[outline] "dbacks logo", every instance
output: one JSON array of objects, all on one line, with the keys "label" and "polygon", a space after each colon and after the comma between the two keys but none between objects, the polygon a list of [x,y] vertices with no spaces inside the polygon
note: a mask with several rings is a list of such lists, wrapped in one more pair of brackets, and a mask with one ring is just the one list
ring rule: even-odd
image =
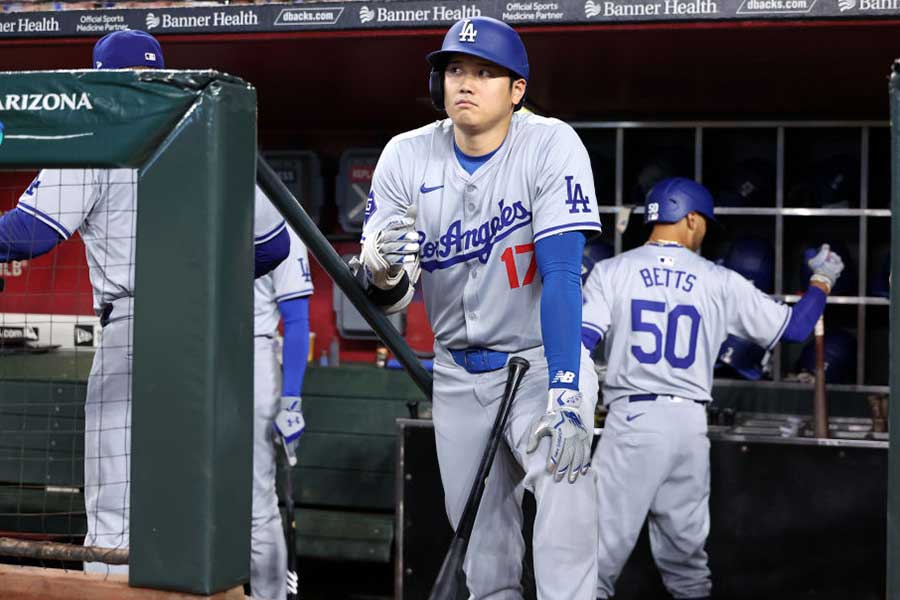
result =
[{"label": "dbacks logo", "polygon": [[477,258],[484,265],[490,256],[493,246],[517,230],[532,223],[532,214],[519,200],[508,206],[502,198],[498,204],[498,214],[475,228],[463,230],[461,220],[457,220],[450,224],[446,232],[430,242],[424,233],[420,231],[421,259],[421,267],[428,272],[448,267]]}]

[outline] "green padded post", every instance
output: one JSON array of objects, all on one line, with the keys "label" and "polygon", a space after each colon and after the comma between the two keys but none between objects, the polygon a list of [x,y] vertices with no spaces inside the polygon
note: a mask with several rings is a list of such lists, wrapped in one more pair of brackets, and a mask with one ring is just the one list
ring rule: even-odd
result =
[{"label": "green padded post", "polygon": [[137,262],[135,289],[130,585],[211,595],[249,580],[253,416],[252,343],[253,218],[256,138],[256,90],[240,81],[212,79],[205,84],[191,109],[141,170],[138,187]]},{"label": "green padded post", "polygon": [[139,169],[135,301],[131,479],[130,584],[207,595],[248,581],[252,464],[252,232],[256,137],[256,90],[239,79],[211,71],[84,71],[0,73],[3,107],[0,111],[0,168],[83,167],[126,167]]}]

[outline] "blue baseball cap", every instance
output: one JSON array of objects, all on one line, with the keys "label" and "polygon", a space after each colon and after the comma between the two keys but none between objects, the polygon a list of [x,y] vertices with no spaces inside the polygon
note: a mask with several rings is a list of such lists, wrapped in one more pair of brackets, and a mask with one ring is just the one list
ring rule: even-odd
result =
[{"label": "blue baseball cap", "polygon": [[118,69],[140,67],[164,69],[163,55],[159,42],[151,35],[145,32],[137,30],[124,30],[110,33],[98,40],[93,48],[93,68],[98,69]]}]

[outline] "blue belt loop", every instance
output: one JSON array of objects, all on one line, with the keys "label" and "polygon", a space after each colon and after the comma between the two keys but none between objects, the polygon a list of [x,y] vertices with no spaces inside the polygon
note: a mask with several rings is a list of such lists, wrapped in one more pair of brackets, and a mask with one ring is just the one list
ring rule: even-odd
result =
[{"label": "blue belt loop", "polygon": [[485,348],[470,348],[457,350],[450,349],[449,351],[454,361],[468,372],[474,374],[488,372],[498,370],[506,366],[509,354],[504,352],[493,351]]}]

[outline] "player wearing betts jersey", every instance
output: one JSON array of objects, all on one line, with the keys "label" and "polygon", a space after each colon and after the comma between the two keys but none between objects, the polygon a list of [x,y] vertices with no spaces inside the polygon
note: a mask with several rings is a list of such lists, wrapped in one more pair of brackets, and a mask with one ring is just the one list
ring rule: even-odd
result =
[{"label": "player wearing betts jersey", "polygon": [[581,306],[580,275],[584,233],[600,231],[589,156],[574,130],[562,121],[514,112],[523,104],[529,72],[526,50],[516,32],[500,21],[481,17],[457,22],[447,32],[441,50],[430,54],[432,100],[449,118],[393,138],[384,149],[373,176],[361,252],[371,298],[391,312],[405,307],[421,272],[426,310],[435,335],[433,418],[447,513],[454,529],[459,522],[505,386],[508,358],[520,355],[531,363],[517,396],[481,502],[464,565],[471,598],[521,599],[521,564],[524,548],[521,532],[523,486],[535,493],[537,508],[533,541],[538,598],[584,600],[592,597],[596,580],[597,499],[589,466],[592,415],[597,396],[597,383],[591,362],[579,342]]},{"label": "player wearing betts jersey", "polygon": [[[132,169],[43,169],[21,196],[15,209],[0,217],[0,263],[31,258],[47,253],[78,231],[84,242],[93,294],[93,306],[103,328],[100,347],[96,350],[88,382],[85,409],[85,469],[84,488],[87,519],[86,546],[117,548],[128,546],[130,491],[129,463],[130,459],[132,325],[134,286],[137,171]],[[128,30],[109,34],[96,43],[93,55],[95,68],[164,68],[159,42],[144,32]],[[286,257],[289,243],[284,221],[257,188],[255,237],[257,275],[268,271]],[[86,563],[86,570],[127,572],[127,566],[114,567],[99,563]]]},{"label": "player wearing betts jersey", "polygon": [[[289,257],[270,273],[255,280],[254,375],[254,466],[251,539],[251,594],[257,600],[283,600],[286,596],[286,546],[275,487],[276,471],[276,441],[288,451],[288,461],[294,460],[294,449],[305,427],[301,404],[301,391],[307,360],[309,341],[308,303],[313,287],[307,250],[295,232],[289,230],[291,244]],[[277,338],[279,319],[284,323],[281,367],[277,360]]]},{"label": "player wearing betts jersey", "polygon": [[706,233],[707,221],[714,221],[712,197],[703,186],[686,178],[663,179],[650,190],[645,202],[645,223],[654,225],[647,244],[597,264],[584,284],[583,339],[586,346],[593,349],[602,336],[608,367],[602,396],[609,409],[604,432],[593,459],[597,474],[600,525],[598,597],[606,599],[613,594],[615,581],[632,550],[648,512],[652,552],[667,589],[676,598],[707,598],[712,587],[704,547],[709,528],[709,451],[705,407],[710,400],[714,364],[721,344],[730,333],[770,350],[779,340],[798,342],[808,337],[825,306],[826,297],[843,268],[842,260],[825,245],[809,263],[813,273],[808,291],[793,308],[773,300],[736,272],[707,261],[696,253]]}]

